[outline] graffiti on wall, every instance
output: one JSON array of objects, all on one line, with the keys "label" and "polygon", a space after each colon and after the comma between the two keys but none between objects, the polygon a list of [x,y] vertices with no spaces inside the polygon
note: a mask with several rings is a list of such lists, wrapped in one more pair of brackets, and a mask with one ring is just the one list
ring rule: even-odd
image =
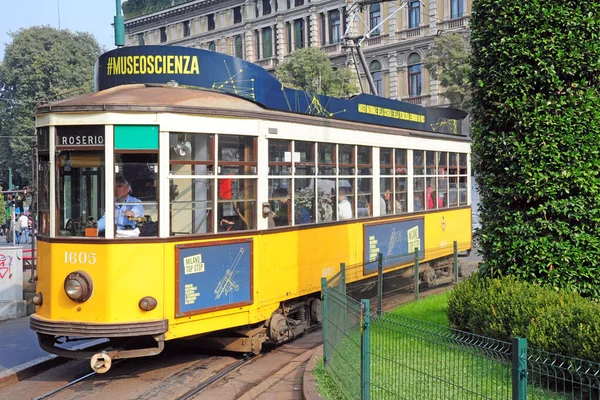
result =
[{"label": "graffiti on wall", "polygon": [[0,253],[0,279],[4,279],[5,278],[10,279],[12,275],[10,271],[13,265],[13,256],[7,255]]}]

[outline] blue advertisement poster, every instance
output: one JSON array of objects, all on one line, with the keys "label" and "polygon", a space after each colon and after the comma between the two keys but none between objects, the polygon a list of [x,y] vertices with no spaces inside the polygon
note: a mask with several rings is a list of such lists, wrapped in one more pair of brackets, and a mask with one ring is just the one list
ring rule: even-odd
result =
[{"label": "blue advertisement poster", "polygon": [[176,317],[238,306],[252,303],[252,241],[235,241],[221,244],[201,245],[181,245],[176,248],[177,273],[176,292]]},{"label": "blue advertisement poster", "polygon": [[383,265],[384,269],[412,262],[414,258],[415,249],[419,249],[419,259],[424,258],[424,220],[422,217],[415,219],[368,225],[364,226],[364,249],[365,273],[372,273],[377,271],[377,266],[378,253],[383,253]]}]

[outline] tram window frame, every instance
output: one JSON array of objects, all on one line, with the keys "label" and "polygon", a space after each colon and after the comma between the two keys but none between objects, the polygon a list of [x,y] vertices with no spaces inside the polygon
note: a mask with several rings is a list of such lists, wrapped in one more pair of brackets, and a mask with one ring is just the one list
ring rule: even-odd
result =
[{"label": "tram window frame", "polygon": [[216,135],[209,133],[195,133],[169,132],[169,236],[185,235],[210,234],[215,232],[214,222],[212,217],[214,212],[214,197],[216,181],[213,174],[216,169],[215,157],[216,147]]},{"label": "tram window frame", "polygon": [[217,202],[217,226],[220,231],[243,230],[256,230],[258,222],[257,215],[258,138],[254,136],[219,134],[217,138]]},{"label": "tram window frame", "polygon": [[271,211],[268,217],[268,227],[288,226],[292,224],[292,198],[291,194],[292,190],[292,170],[293,166],[292,162],[293,146],[291,140],[269,139],[268,144],[268,199]]},{"label": "tram window frame", "polygon": [[[169,236],[185,235],[201,235],[243,230],[256,230],[258,222],[257,214],[258,166],[258,136],[222,134],[169,132],[171,147],[179,143],[190,148],[189,156],[183,159],[171,150],[169,157],[170,171]],[[174,212],[181,213],[185,211],[191,216],[189,223],[174,220]],[[191,196],[190,200],[177,201],[177,196]],[[196,185],[204,186],[204,189],[190,189]],[[183,134],[185,140],[178,140]],[[201,145],[203,151],[197,151]]]},{"label": "tram window frame", "polygon": [[[123,177],[130,188],[130,195],[139,200],[143,209],[143,215],[133,215],[136,220],[135,228],[119,230],[117,222],[118,221],[117,208],[128,207],[136,212],[137,202],[126,203],[117,201],[116,194],[116,188],[113,194],[113,200],[115,208],[115,220],[112,221],[116,238],[125,238],[132,239],[148,237],[158,237],[160,230],[160,181],[159,177],[160,163],[158,150],[143,150],[115,149],[113,157],[114,174],[113,178],[115,186],[119,185],[117,177]],[[154,192],[154,201],[149,199],[152,188]],[[142,157],[149,157],[144,161]],[[127,216],[125,219],[132,220]]]},{"label": "tram window frame", "polygon": [[104,144],[105,129],[103,125],[77,125],[73,126],[56,126],[55,131],[56,142],[55,161],[56,176],[55,181],[55,210],[50,210],[51,216],[54,211],[55,230],[55,237],[95,237],[94,231],[85,229],[101,217],[106,206],[105,199],[106,166],[104,164],[106,150]]},{"label": "tram window frame", "polygon": [[333,143],[328,143],[321,142],[317,143],[318,151],[318,175],[323,176],[336,176],[337,158],[337,144]]},{"label": "tram window frame", "polygon": [[[38,157],[37,180],[38,184],[37,205],[37,231],[39,235],[49,237],[50,235],[50,219],[52,214],[50,204],[50,191],[51,187],[50,174],[51,169],[50,154],[47,150],[45,151],[38,151]],[[36,229],[34,225],[34,230]]]}]

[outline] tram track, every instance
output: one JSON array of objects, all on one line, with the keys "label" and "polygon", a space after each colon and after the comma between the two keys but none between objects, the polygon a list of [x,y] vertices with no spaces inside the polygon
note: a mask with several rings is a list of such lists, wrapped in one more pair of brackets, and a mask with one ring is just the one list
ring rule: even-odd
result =
[{"label": "tram track", "polygon": [[198,394],[214,383],[224,378],[244,365],[257,358],[262,356],[246,356],[242,359],[227,367],[220,371],[216,374],[209,378],[205,380],[199,385],[195,388],[190,390],[179,397],[177,397],[177,400],[188,400],[194,398]]},{"label": "tram track", "polygon": [[[60,387],[40,396],[35,398],[34,400],[41,400],[50,398],[55,395],[79,383],[89,379],[100,374],[97,372],[93,371],[89,373],[66,384]],[[113,363],[113,368],[121,364],[127,360],[123,359],[122,360],[118,360]]]}]

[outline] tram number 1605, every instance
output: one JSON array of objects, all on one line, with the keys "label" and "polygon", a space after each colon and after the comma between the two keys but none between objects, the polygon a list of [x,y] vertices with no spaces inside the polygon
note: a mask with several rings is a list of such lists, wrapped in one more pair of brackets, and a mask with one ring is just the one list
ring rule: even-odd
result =
[{"label": "tram number 1605", "polygon": [[65,264],[90,264],[92,265],[96,263],[96,252],[72,252],[64,251],[64,260]]}]

